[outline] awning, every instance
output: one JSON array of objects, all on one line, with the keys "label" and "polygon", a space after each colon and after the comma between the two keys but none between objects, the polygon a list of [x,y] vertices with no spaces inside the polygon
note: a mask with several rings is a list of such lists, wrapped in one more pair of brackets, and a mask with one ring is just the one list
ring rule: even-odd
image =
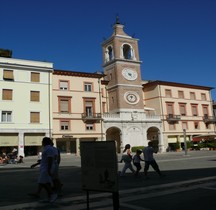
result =
[{"label": "awning", "polygon": [[211,141],[216,140],[216,134],[209,134],[207,135],[201,135],[193,137],[192,140],[194,142],[207,141]]}]

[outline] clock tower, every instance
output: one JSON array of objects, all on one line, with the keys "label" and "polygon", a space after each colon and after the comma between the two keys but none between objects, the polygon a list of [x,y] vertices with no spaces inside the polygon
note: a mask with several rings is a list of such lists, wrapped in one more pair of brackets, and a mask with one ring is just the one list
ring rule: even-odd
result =
[{"label": "clock tower", "polygon": [[[149,115],[145,111],[147,107],[144,107],[143,92],[140,65],[141,67],[141,62],[139,58],[138,40],[124,32],[124,25],[120,23],[118,17],[113,27],[113,34],[106,40],[102,43],[103,57],[103,67],[106,81],[108,81],[107,87],[106,85],[109,104],[107,108],[108,112],[103,114],[103,129],[105,132],[106,141],[115,140],[118,152],[123,151],[124,145],[129,144],[132,146],[148,146],[148,140],[154,140],[160,151],[164,151],[163,140],[161,133],[161,121],[160,116]],[[154,110],[149,107],[148,109]]]},{"label": "clock tower", "polygon": [[109,38],[102,43],[103,55],[103,64],[104,72],[108,81],[107,89],[109,97],[109,110],[111,113],[132,112],[144,112],[143,95],[142,87],[141,82],[141,77],[140,66],[141,62],[139,59],[138,40],[126,34],[123,29],[125,26],[120,23],[118,18],[116,18],[116,22],[113,26],[113,33],[110,38]]}]

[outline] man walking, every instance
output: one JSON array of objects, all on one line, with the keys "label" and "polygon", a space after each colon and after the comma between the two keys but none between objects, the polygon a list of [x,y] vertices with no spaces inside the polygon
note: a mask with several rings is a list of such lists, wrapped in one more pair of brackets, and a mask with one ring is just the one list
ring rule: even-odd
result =
[{"label": "man walking", "polygon": [[149,141],[148,144],[148,146],[143,149],[143,153],[145,162],[144,171],[145,178],[148,178],[147,173],[149,169],[150,164],[154,170],[160,175],[161,178],[162,176],[162,175],[158,165],[154,158],[153,153],[157,153],[158,152],[154,150],[152,141]]}]

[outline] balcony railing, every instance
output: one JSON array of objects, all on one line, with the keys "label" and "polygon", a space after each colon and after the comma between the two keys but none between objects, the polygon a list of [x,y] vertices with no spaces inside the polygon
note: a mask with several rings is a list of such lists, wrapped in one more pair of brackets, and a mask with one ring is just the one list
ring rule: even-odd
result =
[{"label": "balcony railing", "polygon": [[174,121],[178,121],[182,118],[181,117],[180,115],[176,115],[170,114],[166,116],[167,121],[171,121],[169,122]]},{"label": "balcony railing", "polygon": [[215,116],[211,116],[205,115],[203,118],[204,123],[216,123],[216,117]]},{"label": "balcony railing", "polygon": [[90,114],[86,113],[82,113],[82,119],[86,124],[86,122],[91,123],[99,123],[102,118],[101,117],[101,113],[94,113]]}]

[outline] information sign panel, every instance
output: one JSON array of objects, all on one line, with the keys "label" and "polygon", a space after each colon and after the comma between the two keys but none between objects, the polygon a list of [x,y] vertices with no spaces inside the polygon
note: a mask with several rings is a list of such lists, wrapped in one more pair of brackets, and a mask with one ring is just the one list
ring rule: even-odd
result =
[{"label": "information sign panel", "polygon": [[82,189],[85,190],[101,191],[108,192],[118,192],[118,178],[117,157],[116,150],[115,141],[101,141],[99,142],[80,142],[81,161],[82,183]]}]

